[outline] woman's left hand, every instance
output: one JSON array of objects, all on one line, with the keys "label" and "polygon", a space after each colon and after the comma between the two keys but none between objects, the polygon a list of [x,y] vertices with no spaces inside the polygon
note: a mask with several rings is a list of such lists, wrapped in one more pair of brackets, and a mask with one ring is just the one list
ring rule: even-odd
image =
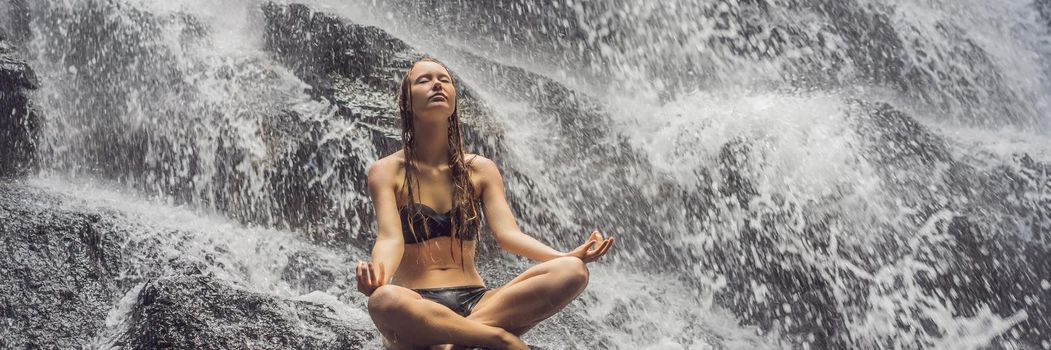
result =
[{"label": "woman's left hand", "polygon": [[593,262],[605,254],[610,248],[614,242],[615,238],[603,239],[602,234],[597,230],[592,232],[587,241],[583,244],[572,251],[566,254],[566,256],[574,256],[579,258],[586,263]]}]

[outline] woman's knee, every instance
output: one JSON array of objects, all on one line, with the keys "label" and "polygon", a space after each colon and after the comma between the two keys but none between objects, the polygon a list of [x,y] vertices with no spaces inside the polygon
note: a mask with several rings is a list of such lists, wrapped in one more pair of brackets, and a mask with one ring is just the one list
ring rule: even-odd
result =
[{"label": "woman's knee", "polygon": [[572,289],[584,289],[588,283],[589,277],[589,272],[586,265],[581,259],[574,257],[562,257],[551,260],[552,268],[551,272],[559,276],[561,281],[564,283],[564,287]]},{"label": "woman's knee", "polygon": [[373,291],[371,295],[369,296],[367,306],[370,314],[387,313],[396,310],[400,303],[399,299],[403,299],[403,295],[397,289],[397,287],[390,285],[383,285]]}]

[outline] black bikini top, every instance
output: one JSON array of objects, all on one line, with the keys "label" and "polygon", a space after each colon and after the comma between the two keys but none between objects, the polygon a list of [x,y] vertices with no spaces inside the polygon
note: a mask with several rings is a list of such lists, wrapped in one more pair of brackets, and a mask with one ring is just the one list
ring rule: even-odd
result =
[{"label": "black bikini top", "polygon": [[[400,207],[399,212],[401,219],[404,240],[406,244],[412,244],[422,242],[426,240],[444,236],[452,236],[452,224],[450,215],[452,211],[442,214],[437,212],[432,208],[426,205],[419,203],[414,204],[420,209],[420,213],[422,217],[417,216],[413,223],[413,227],[416,234],[415,238],[409,227],[409,216],[411,215],[409,206]],[[473,234],[466,237],[461,237],[465,240],[475,240],[475,235]],[[430,232],[428,237],[423,224],[426,224]]]}]

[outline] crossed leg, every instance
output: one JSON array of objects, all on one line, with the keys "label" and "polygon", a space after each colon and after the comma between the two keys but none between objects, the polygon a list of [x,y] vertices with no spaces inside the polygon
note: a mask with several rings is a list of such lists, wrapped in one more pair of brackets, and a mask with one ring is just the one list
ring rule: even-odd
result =
[{"label": "crossed leg", "polygon": [[588,283],[589,273],[584,262],[574,257],[563,257],[550,260],[533,266],[503,286],[489,291],[478,303],[467,318],[485,325],[502,328],[518,337],[540,322],[560,311],[581,293]]},{"label": "crossed leg", "polygon": [[585,264],[574,256],[553,259],[531,267],[504,286],[488,291],[476,305],[469,316],[465,318],[442,305],[424,298],[410,289],[393,285],[385,285],[375,290],[369,298],[368,305],[370,315],[391,349],[409,349],[437,344],[456,344],[475,345],[496,348],[516,348],[525,346],[518,337],[540,322],[561,310],[583,291],[588,282],[588,271]]},{"label": "crossed leg", "polygon": [[518,338],[505,330],[465,318],[442,305],[426,299],[410,289],[393,285],[384,285],[374,290],[368,300],[369,314],[383,336],[388,347],[394,349],[410,349],[428,346],[434,344],[467,344],[494,348],[529,349]]}]

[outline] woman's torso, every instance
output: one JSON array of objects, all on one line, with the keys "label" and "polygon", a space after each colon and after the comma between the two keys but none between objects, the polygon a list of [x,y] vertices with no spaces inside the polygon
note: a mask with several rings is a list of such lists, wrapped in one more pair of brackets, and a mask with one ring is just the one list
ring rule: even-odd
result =
[{"label": "woman's torso", "polygon": [[[484,286],[484,282],[475,267],[476,240],[461,240],[448,236],[441,236],[424,239],[424,232],[417,231],[420,243],[406,242],[402,258],[391,283],[413,289],[473,285]],[[452,206],[452,186],[447,165],[437,169],[421,166],[415,175],[419,185],[415,191],[414,198],[424,215],[448,215]],[[404,184],[405,162],[401,152],[390,155],[399,161],[391,162],[398,166],[395,179],[397,204],[401,215],[408,213],[408,191]],[[471,176],[472,185],[476,189],[480,188],[478,176]],[[475,200],[480,199],[480,193],[474,193]],[[468,161],[474,155],[466,155]],[[409,229],[403,223],[403,230]]]}]

